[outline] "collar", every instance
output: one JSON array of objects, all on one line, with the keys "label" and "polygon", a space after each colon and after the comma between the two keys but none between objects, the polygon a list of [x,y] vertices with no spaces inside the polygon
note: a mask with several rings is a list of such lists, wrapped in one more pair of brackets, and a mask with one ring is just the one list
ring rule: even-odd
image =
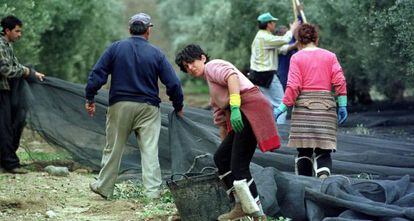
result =
[{"label": "collar", "polygon": [[131,38],[137,39],[141,39],[147,41],[149,40],[145,39],[142,35],[131,35]]},{"label": "collar", "polygon": [[10,42],[7,41],[4,35],[0,35],[1,37],[0,38],[2,42],[3,40],[4,44],[6,44],[8,46],[10,46]]},{"label": "collar", "polygon": [[303,48],[302,50],[307,51],[314,51],[319,49],[319,47],[305,47],[307,48]]},{"label": "collar", "polygon": [[11,42],[7,41],[6,37],[4,35],[0,35],[1,37],[0,38],[0,42],[1,42],[8,47],[10,47],[11,49],[12,45],[11,47]]},{"label": "collar", "polygon": [[272,34],[269,30],[265,29],[260,29],[259,32],[263,32],[267,33]]}]

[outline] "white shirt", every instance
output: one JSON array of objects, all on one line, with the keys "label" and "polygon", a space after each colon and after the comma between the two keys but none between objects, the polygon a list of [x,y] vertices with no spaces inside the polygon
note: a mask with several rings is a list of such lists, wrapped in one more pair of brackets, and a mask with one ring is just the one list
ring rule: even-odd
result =
[{"label": "white shirt", "polygon": [[251,48],[250,69],[260,72],[265,71],[277,70],[278,64],[278,49],[284,45],[289,43],[292,37],[292,32],[288,30],[284,36],[277,36],[266,30],[259,30],[256,35],[252,43]]}]

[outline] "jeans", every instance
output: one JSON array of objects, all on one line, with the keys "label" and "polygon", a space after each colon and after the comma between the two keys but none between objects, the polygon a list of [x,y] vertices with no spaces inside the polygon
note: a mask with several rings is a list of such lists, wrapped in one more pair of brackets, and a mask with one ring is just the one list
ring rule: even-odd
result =
[{"label": "jeans", "polygon": [[[273,112],[276,119],[275,111],[279,106],[282,102],[283,97],[284,95],[284,91],[279,79],[277,75],[276,74],[273,78],[272,82],[268,88],[263,87],[259,87],[262,93],[267,97],[271,104],[273,108]],[[286,118],[287,112],[285,112],[281,114],[276,123],[279,124],[286,124]]]}]

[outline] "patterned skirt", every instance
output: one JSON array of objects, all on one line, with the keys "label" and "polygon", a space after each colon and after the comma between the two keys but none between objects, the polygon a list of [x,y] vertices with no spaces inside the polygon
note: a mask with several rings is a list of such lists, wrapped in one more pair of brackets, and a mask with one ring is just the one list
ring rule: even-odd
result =
[{"label": "patterned skirt", "polygon": [[292,114],[290,134],[287,146],[295,148],[307,148],[336,149],[337,118],[336,103],[332,93],[327,91],[309,91],[305,92],[301,92],[300,96],[297,99]]}]

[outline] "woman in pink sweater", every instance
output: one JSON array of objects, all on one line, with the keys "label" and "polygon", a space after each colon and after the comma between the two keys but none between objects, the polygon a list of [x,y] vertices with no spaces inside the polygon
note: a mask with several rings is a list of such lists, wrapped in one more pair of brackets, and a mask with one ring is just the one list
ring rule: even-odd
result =
[{"label": "woman in pink sweater", "polygon": [[[265,220],[265,216],[262,209],[255,183],[250,173],[249,166],[257,145],[264,152],[279,148],[280,144],[272,112],[272,107],[269,102],[259,89],[250,82],[235,66],[228,62],[223,60],[217,59],[209,61],[208,55],[197,45],[188,45],[176,55],[176,63],[182,71],[187,73],[194,77],[204,78],[208,83],[211,100],[211,104],[214,112],[214,123],[219,126],[222,142],[218,148],[214,155],[214,161],[218,169],[219,176],[223,181],[228,189],[227,193],[235,199],[235,207],[229,212],[218,217],[218,220],[235,220],[247,216],[252,217],[256,220]],[[242,189],[247,190],[239,192]]]},{"label": "woman in pink sweater", "polygon": [[[298,38],[300,51],[291,57],[287,86],[283,100],[283,104],[277,109],[277,117],[289,107],[294,106],[292,114],[290,135],[289,136],[289,141],[287,146],[297,148],[298,154],[295,160],[295,172],[300,175],[311,176],[314,174],[318,177],[325,178],[331,174],[332,166],[331,152],[336,150],[336,143],[337,123],[341,124],[347,119],[347,94],[345,77],[335,54],[325,49],[317,47],[318,41],[318,33],[313,25],[307,24],[302,24],[298,30]],[[337,108],[334,96],[337,97],[338,107],[338,113]],[[333,86],[335,93],[333,96],[331,91]]]}]

